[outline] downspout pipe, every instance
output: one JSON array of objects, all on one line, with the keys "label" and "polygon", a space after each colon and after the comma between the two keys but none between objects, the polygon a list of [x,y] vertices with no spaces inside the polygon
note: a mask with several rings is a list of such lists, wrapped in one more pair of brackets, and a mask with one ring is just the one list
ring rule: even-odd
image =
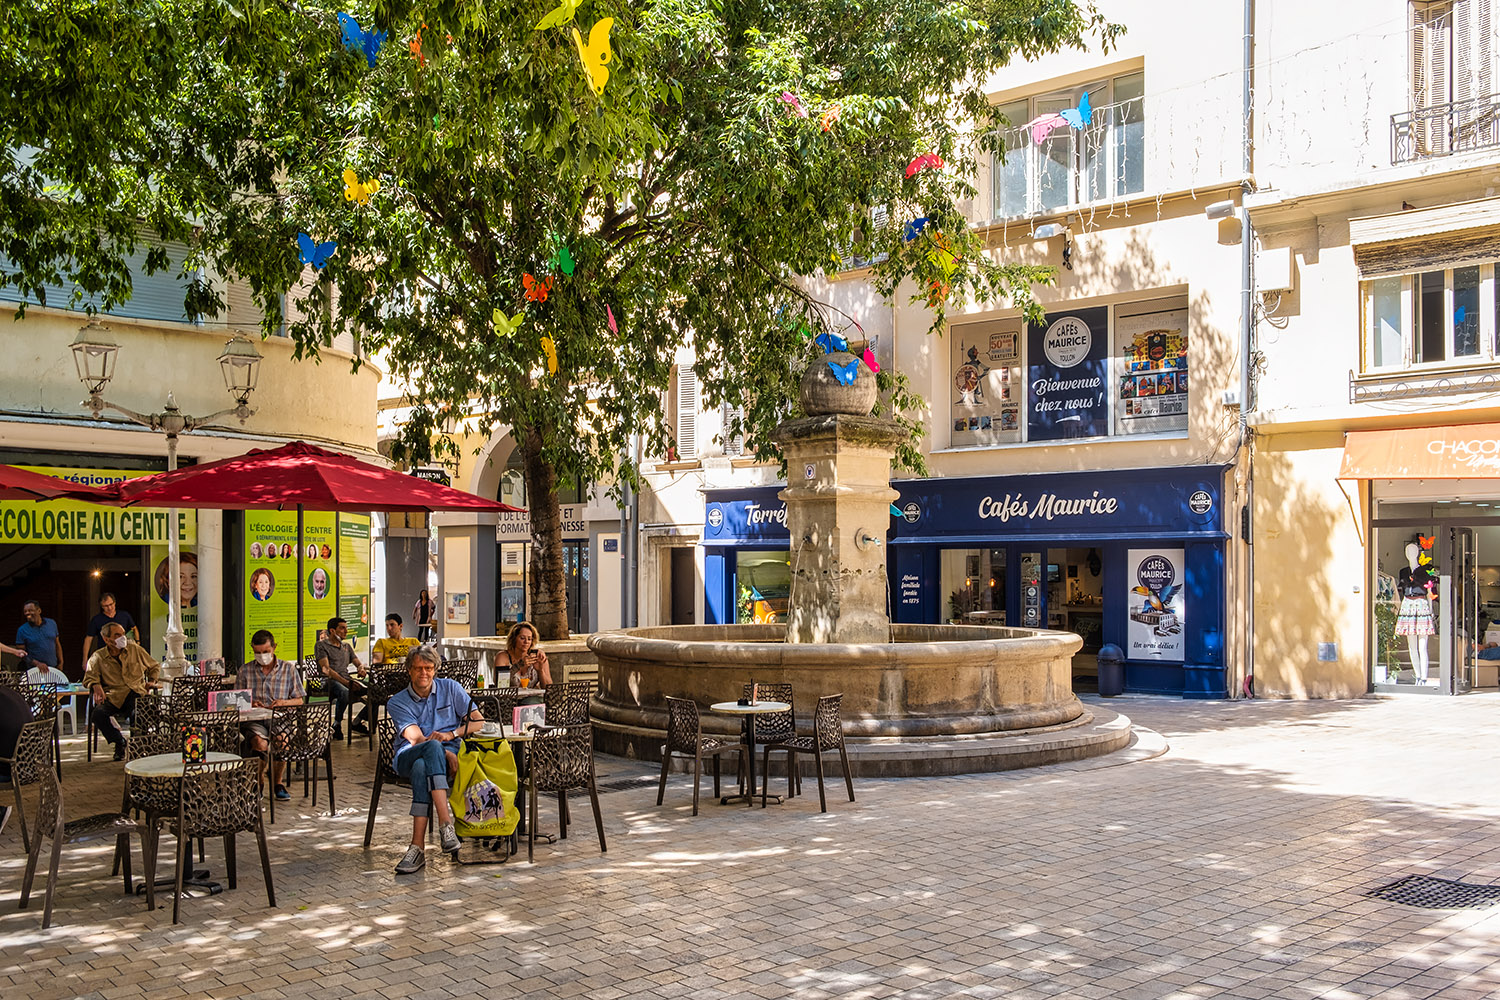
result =
[{"label": "downspout pipe", "polygon": [[1253,697],[1255,653],[1254,646],[1255,600],[1253,451],[1249,419],[1253,393],[1253,230],[1247,198],[1253,193],[1253,115],[1254,0],[1244,0],[1243,11],[1242,122],[1242,197],[1240,213],[1241,231],[1241,295],[1239,440],[1241,449],[1245,449],[1245,508],[1250,514],[1242,519],[1241,532],[1242,556],[1244,560],[1245,616],[1244,666],[1239,692],[1230,692],[1232,696]]}]

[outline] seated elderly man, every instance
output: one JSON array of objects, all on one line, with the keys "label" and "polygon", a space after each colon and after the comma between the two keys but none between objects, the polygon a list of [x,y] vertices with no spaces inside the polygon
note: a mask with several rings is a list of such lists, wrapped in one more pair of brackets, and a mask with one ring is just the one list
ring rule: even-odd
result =
[{"label": "seated elderly man", "polygon": [[125,740],[116,720],[120,716],[130,717],[137,697],[159,686],[160,665],[139,645],[129,642],[122,625],[112,622],[100,629],[104,645],[90,656],[82,683],[91,690],[93,705],[91,723],[114,746],[114,761],[124,760]]},{"label": "seated elderly man", "polygon": [[448,790],[457,770],[458,739],[482,726],[483,716],[461,684],[449,678],[435,678],[440,656],[434,647],[425,644],[410,652],[406,661],[410,685],[388,699],[387,711],[397,730],[394,765],[398,773],[411,781],[413,829],[411,843],[396,866],[396,874],[414,873],[425,866],[425,842],[430,808],[439,825],[441,849],[446,853],[458,850],[459,842],[449,804]]},{"label": "seated elderly man", "polygon": [[[241,687],[250,689],[253,707],[274,708],[303,704],[305,692],[295,664],[277,657],[274,636],[269,630],[260,629],[252,637],[251,642],[254,658],[239,670],[236,681]],[[248,748],[257,754],[269,757],[269,726],[267,722],[249,721],[241,724]],[[277,759],[272,777],[277,800],[287,800],[291,796],[282,782],[283,761]]]}]

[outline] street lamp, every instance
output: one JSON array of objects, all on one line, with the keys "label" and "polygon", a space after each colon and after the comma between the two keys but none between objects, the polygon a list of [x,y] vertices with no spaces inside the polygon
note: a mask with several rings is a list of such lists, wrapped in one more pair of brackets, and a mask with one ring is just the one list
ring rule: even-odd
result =
[{"label": "street lamp", "polygon": [[[200,418],[181,413],[170,391],[161,413],[142,414],[104,399],[102,394],[113,377],[119,346],[106,328],[91,320],[76,336],[71,346],[80,381],[90,394],[83,403],[97,421],[106,409],[116,411],[135,423],[166,435],[168,472],[178,468],[178,436],[210,425],[214,420],[231,415],[243,423],[256,412],[248,406],[248,399],[256,387],[261,356],[253,343],[243,332],[236,331],[218,358],[226,386],[237,405]],[[169,616],[166,636],[167,652],[164,664],[168,676],[181,676],[189,665],[183,654],[185,637],[181,627],[180,550],[177,508],[168,511]]]}]

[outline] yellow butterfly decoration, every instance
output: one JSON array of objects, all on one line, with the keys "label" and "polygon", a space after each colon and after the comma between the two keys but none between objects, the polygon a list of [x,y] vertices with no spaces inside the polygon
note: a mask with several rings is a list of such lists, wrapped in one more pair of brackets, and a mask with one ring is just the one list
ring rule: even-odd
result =
[{"label": "yellow butterfly decoration", "polygon": [[350,201],[356,201],[362,205],[368,205],[370,196],[378,192],[381,187],[379,180],[373,177],[363,183],[359,181],[358,176],[352,168],[344,171],[342,176],[345,184],[345,198]]},{"label": "yellow butterfly decoration", "polygon": [[516,331],[524,320],[526,314],[524,309],[513,317],[508,317],[503,309],[494,309],[492,317],[497,333],[503,337],[509,337]]},{"label": "yellow butterfly decoration", "polygon": [[559,370],[558,357],[555,342],[548,336],[541,337],[541,345],[546,355],[549,374],[555,375]]},{"label": "yellow butterfly decoration", "polygon": [[542,30],[554,27],[559,27],[566,23],[573,21],[577,10],[583,0],[560,0],[560,6],[546,14],[537,24],[534,30]]},{"label": "yellow butterfly decoration", "polygon": [[570,29],[586,73],[596,94],[601,97],[610,73],[606,67],[613,57],[609,42],[609,34],[612,28],[613,18],[605,17],[596,22],[590,30],[588,43],[586,46],[576,26]]}]

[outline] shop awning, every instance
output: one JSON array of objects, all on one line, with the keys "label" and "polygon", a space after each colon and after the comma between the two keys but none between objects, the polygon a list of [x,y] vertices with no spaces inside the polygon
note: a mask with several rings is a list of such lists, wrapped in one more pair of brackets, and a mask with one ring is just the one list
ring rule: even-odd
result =
[{"label": "shop awning", "polygon": [[1500,424],[1470,424],[1466,425],[1348,432],[1339,479],[1413,479],[1500,478]]}]

